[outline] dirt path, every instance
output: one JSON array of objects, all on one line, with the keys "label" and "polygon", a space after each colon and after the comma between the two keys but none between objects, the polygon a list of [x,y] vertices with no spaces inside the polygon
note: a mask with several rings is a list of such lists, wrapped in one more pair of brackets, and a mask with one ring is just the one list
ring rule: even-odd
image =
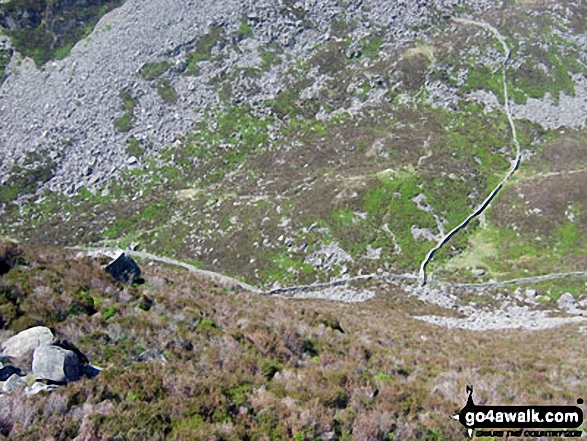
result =
[{"label": "dirt path", "polygon": [[427,284],[427,275],[426,270],[427,266],[431,261],[435,253],[443,247],[451,238],[468,225],[471,220],[483,214],[492,201],[503,187],[513,175],[518,168],[522,159],[521,150],[518,140],[516,127],[511,113],[506,74],[506,69],[510,56],[511,52],[504,38],[497,29],[487,23],[464,19],[454,18],[456,22],[478,26],[483,28],[494,34],[502,45],[505,53],[502,69],[504,92],[504,109],[508,119],[514,144],[516,148],[516,156],[512,163],[510,170],[502,180],[476,209],[458,225],[442,237],[438,242],[428,253],[421,264],[419,274],[421,287]]},{"label": "dirt path", "polygon": [[[127,249],[123,252],[128,255],[181,267],[188,270],[190,272],[217,282],[222,285],[233,288],[236,287],[241,288],[247,291],[260,294],[264,291],[231,277],[213,271],[203,270],[185,262],[179,260],[153,254],[147,252],[137,251]],[[70,249],[84,251],[93,254],[104,254],[113,256],[122,251],[118,248],[106,247],[70,247]]]}]

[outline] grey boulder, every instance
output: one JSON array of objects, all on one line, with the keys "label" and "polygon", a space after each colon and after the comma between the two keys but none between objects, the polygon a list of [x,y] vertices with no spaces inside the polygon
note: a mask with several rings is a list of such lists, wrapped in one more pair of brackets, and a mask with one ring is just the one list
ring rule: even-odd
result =
[{"label": "grey boulder", "polygon": [[24,388],[27,386],[26,381],[16,374],[14,374],[10,377],[9,377],[2,387],[3,392],[11,392],[19,388]]},{"label": "grey boulder", "polygon": [[2,343],[1,348],[4,355],[9,357],[18,358],[29,355],[39,346],[52,344],[55,340],[54,336],[48,327],[38,326],[26,330],[19,333]]},{"label": "grey boulder", "polygon": [[46,346],[40,346],[34,351],[32,368],[34,376],[38,380],[46,380],[59,383],[64,383],[79,380],[83,373],[83,367],[77,355],[72,351],[56,346],[48,345]]}]

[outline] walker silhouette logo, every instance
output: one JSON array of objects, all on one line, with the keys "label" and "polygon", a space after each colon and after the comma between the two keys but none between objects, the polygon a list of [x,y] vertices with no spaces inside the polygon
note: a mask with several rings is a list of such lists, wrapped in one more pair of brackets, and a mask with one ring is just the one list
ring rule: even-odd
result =
[{"label": "walker silhouette logo", "polygon": [[[499,429],[497,430],[477,430],[475,435],[479,436],[508,437],[516,436],[535,437],[555,436],[564,437],[581,437],[582,431],[571,430],[579,427],[583,422],[583,412],[578,406],[499,406],[477,405],[472,401],[473,387],[467,386],[468,399],[464,408],[451,418],[459,421],[468,431],[470,438],[476,429]],[[526,429],[565,429],[563,430],[528,430]],[[583,399],[579,398],[576,403],[583,404]],[[516,430],[503,430],[505,429],[518,429]]]}]

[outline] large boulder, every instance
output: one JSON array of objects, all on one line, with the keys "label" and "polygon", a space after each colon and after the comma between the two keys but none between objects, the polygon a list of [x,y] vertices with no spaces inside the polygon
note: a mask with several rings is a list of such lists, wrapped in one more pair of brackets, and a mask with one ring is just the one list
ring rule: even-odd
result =
[{"label": "large boulder", "polygon": [[120,282],[129,284],[142,281],[141,276],[141,270],[135,261],[124,253],[121,253],[116,259],[106,266],[105,270],[115,279]]},{"label": "large boulder", "polygon": [[46,380],[58,383],[64,383],[79,380],[83,373],[83,366],[75,352],[54,345],[40,346],[34,351],[32,369],[36,380]]},{"label": "large boulder", "polygon": [[26,330],[19,333],[2,343],[1,347],[3,355],[14,358],[18,358],[30,356],[36,348],[42,345],[51,345],[56,339],[48,327],[38,326]]}]

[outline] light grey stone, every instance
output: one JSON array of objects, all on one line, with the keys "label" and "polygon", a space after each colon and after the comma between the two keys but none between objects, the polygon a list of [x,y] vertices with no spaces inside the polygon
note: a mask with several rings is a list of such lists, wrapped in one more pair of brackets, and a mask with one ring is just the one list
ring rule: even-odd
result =
[{"label": "light grey stone", "polygon": [[34,376],[38,380],[48,380],[56,382],[67,382],[79,380],[83,371],[82,365],[76,354],[72,351],[64,349],[57,346],[50,345],[46,346],[41,346],[36,349],[33,355],[33,362],[32,367]]},{"label": "light grey stone", "polygon": [[534,289],[526,289],[525,292],[525,296],[528,302],[533,303],[535,303],[537,300],[538,294],[536,290]]},{"label": "light grey stone", "polygon": [[42,345],[49,345],[53,343],[55,339],[51,331],[47,328],[42,326],[30,328],[17,334],[6,341],[1,346],[4,355],[10,357],[19,358],[30,354],[38,347]]},{"label": "light grey stone", "polygon": [[565,292],[560,297],[557,302],[558,307],[563,310],[572,310],[577,308],[577,303],[575,299],[571,293]]},{"label": "light grey stone", "polygon": [[8,378],[2,387],[3,392],[11,392],[17,389],[26,387],[26,381],[16,374],[14,374],[9,378]]},{"label": "light grey stone", "polygon": [[43,383],[37,382],[35,382],[35,383],[25,389],[25,394],[28,395],[34,395],[40,393],[38,392],[46,391],[48,392],[56,389],[60,386],[54,385],[47,385]]}]

